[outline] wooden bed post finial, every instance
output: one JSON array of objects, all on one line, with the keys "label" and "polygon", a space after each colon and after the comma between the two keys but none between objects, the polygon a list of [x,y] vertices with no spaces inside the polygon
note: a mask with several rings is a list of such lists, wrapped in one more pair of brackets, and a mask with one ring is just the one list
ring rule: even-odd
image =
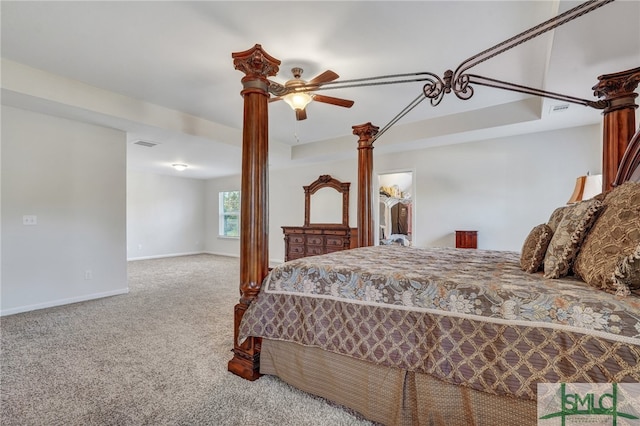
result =
[{"label": "wooden bed post finial", "polygon": [[379,132],[379,127],[375,126],[369,122],[364,124],[352,126],[353,134],[359,136],[358,145],[358,206],[357,213],[358,235],[358,247],[374,246],[373,217],[372,211],[373,207],[373,146],[374,136]]},{"label": "wooden bed post finial", "polygon": [[630,141],[636,131],[635,116],[635,109],[639,106],[634,102],[638,95],[635,91],[640,81],[640,67],[616,73],[598,76],[599,83],[593,87],[594,93],[597,97],[603,97],[609,103],[603,112],[603,191],[608,191],[612,189],[612,185],[615,180],[619,165]]},{"label": "wooden bed post finial", "polygon": [[244,99],[244,115],[242,153],[241,213],[240,246],[240,299],[234,310],[234,357],[228,362],[228,370],[246,379],[254,380],[260,377],[259,365],[261,338],[248,337],[242,344],[238,344],[238,331],[241,320],[248,307],[257,296],[263,280],[268,273],[268,116],[269,81],[267,77],[276,75],[279,69],[280,61],[267,54],[257,43],[252,49],[232,54],[235,68],[245,73],[241,94]]}]

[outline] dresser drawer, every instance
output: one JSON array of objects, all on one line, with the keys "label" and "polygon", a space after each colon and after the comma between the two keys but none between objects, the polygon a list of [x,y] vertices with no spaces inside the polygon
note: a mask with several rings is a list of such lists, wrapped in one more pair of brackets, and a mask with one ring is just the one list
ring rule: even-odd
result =
[{"label": "dresser drawer", "polygon": [[324,238],[321,236],[311,235],[307,235],[306,238],[306,244],[309,245],[315,245],[322,246]]},{"label": "dresser drawer", "polygon": [[305,245],[289,245],[288,251],[289,253],[289,255],[298,254],[304,254],[305,251],[304,246]]},{"label": "dresser drawer", "polygon": [[299,227],[282,227],[285,234],[285,235],[294,234],[304,234],[304,229],[303,229]]},{"label": "dresser drawer", "polygon": [[344,245],[344,237],[328,236],[326,238],[326,243],[327,249],[330,247],[343,247]]},{"label": "dresser drawer", "polygon": [[326,230],[323,232],[327,235],[338,235],[345,236],[347,235],[347,231],[345,230]]},{"label": "dresser drawer", "polygon": [[319,255],[324,254],[324,248],[321,246],[307,246],[306,249],[306,255],[310,256],[311,255]]},{"label": "dresser drawer", "polygon": [[288,260],[296,259],[305,257],[306,256],[304,252],[300,253],[293,253],[291,251],[288,255]]},{"label": "dresser drawer", "polygon": [[288,236],[289,238],[289,243],[292,244],[304,244],[304,235],[299,235],[293,234]]},{"label": "dresser drawer", "polygon": [[345,249],[341,246],[327,246],[326,249],[326,253],[331,253],[341,251],[342,251]]}]

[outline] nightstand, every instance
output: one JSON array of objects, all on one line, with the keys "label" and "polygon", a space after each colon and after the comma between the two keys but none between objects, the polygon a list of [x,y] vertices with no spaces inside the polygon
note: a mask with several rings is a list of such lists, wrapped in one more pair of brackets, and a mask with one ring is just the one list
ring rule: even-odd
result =
[{"label": "nightstand", "polygon": [[456,248],[464,248],[477,249],[477,231],[464,231],[458,230],[455,231],[456,235]]}]

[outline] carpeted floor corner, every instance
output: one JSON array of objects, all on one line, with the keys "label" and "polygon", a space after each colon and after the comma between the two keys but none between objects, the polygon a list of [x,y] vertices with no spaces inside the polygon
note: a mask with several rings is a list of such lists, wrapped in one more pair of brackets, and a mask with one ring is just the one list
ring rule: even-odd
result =
[{"label": "carpeted floor corner", "polygon": [[0,421],[2,425],[353,425],[371,425],[356,414],[294,389],[275,377],[265,376],[252,383],[227,372],[227,362],[231,359],[233,308],[238,299],[239,259],[210,255],[193,255],[180,257],[129,262],[129,294],[9,316],[1,318]]}]

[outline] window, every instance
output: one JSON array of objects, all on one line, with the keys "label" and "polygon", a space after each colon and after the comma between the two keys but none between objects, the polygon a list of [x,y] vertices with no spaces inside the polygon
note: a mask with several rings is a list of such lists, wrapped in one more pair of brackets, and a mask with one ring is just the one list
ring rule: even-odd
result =
[{"label": "window", "polygon": [[240,229],[239,225],[240,219],[240,191],[231,191],[227,192],[219,192],[219,235],[223,237],[239,237]]}]

